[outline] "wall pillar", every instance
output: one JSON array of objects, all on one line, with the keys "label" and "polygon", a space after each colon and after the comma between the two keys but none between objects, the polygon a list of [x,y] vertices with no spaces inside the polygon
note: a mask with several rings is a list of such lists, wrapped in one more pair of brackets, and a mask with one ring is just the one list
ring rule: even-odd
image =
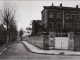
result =
[{"label": "wall pillar", "polygon": [[45,33],[47,32],[43,33],[43,44],[44,50],[48,50],[49,48],[49,33]]},{"label": "wall pillar", "polygon": [[55,32],[54,31],[50,31],[49,34],[49,49],[54,49],[55,45]]},{"label": "wall pillar", "polygon": [[74,50],[74,32],[69,32],[69,36],[68,45],[68,49],[70,50]]}]

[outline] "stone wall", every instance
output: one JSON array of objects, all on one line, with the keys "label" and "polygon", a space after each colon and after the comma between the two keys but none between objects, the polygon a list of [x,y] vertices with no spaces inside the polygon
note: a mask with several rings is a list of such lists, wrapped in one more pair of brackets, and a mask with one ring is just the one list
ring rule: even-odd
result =
[{"label": "stone wall", "polygon": [[45,50],[48,50],[49,48],[49,33],[43,33],[43,46]]},{"label": "stone wall", "polygon": [[74,32],[69,32],[69,36],[68,47],[69,50],[74,50]]},{"label": "stone wall", "polygon": [[80,51],[80,33],[75,33],[74,36],[74,51]]},{"label": "stone wall", "polygon": [[32,36],[28,37],[26,36],[24,40],[33,45],[41,49],[43,49],[43,36],[41,35],[35,35],[37,36]]}]

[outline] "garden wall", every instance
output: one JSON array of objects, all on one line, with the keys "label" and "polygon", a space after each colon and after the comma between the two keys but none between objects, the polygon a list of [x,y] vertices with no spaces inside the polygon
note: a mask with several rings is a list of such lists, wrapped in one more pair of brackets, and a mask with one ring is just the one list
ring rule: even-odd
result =
[{"label": "garden wall", "polygon": [[27,39],[27,38],[26,36],[26,41],[30,43],[35,46],[40,48],[43,49],[43,36],[41,35],[35,35],[37,36],[32,36]]}]

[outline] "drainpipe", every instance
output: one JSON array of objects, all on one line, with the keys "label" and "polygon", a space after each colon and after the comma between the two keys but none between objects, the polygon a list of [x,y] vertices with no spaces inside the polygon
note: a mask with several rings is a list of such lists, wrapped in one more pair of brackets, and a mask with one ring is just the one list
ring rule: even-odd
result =
[{"label": "drainpipe", "polygon": [[63,12],[63,27],[62,27],[64,30],[64,9]]}]

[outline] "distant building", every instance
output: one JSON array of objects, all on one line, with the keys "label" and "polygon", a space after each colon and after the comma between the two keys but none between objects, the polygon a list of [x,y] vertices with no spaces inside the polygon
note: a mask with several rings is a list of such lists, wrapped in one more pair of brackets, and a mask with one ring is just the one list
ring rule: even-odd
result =
[{"label": "distant building", "polygon": [[53,2],[51,6],[44,6],[44,8],[41,13],[42,13],[42,23],[43,23],[46,30],[47,31],[49,32],[49,38],[50,38],[48,43],[49,45],[49,47],[53,47],[55,49],[63,49],[76,50],[80,50],[80,32],[79,34],[80,30],[80,7],[79,9],[77,4],[76,7],[66,7],[62,6],[62,2],[60,5],[61,6],[55,6],[54,7]]},{"label": "distant building", "polygon": [[41,32],[41,28],[42,20],[33,20],[32,23],[32,35],[40,34]]}]

